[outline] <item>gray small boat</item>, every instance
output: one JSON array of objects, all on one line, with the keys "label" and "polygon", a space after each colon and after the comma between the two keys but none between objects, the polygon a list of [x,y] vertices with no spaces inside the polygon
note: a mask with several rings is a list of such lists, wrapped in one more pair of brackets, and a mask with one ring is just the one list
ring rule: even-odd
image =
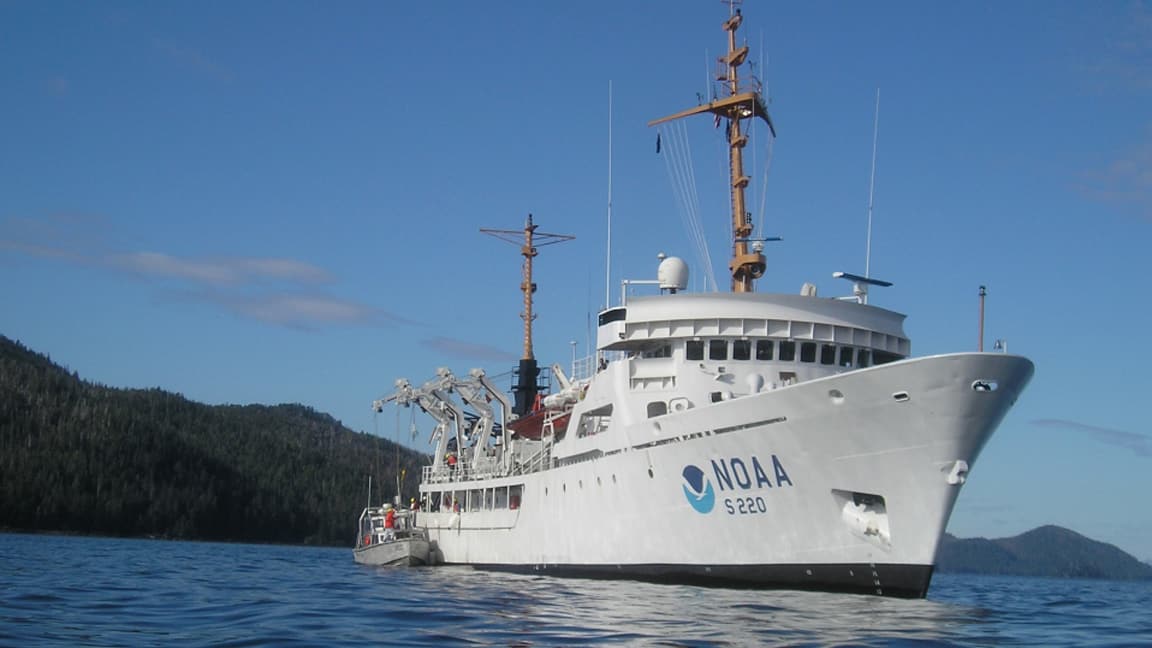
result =
[{"label": "gray small boat", "polygon": [[[381,507],[366,507],[360,516],[357,543],[354,549],[354,558],[357,563],[382,566],[416,566],[429,564],[430,554],[430,545],[426,531],[414,525],[415,517],[412,511],[393,511],[391,506],[387,504]],[[386,528],[386,517],[393,512],[393,529]]]}]

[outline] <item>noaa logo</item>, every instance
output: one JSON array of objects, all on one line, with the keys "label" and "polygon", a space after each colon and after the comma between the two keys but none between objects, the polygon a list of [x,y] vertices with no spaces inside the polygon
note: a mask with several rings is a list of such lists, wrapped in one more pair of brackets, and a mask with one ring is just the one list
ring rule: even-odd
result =
[{"label": "noaa logo", "polygon": [[698,513],[705,514],[711,512],[715,503],[715,495],[711,481],[706,477],[701,469],[694,465],[689,464],[685,466],[682,473],[684,480],[683,491],[688,502]]},{"label": "noaa logo", "polygon": [[764,461],[755,455],[728,457],[717,457],[710,460],[711,475],[706,475],[704,471],[696,465],[688,464],[683,469],[683,491],[688,502],[698,513],[709,514],[719,503],[728,515],[768,514],[772,510],[769,504],[771,493],[795,486],[779,457],[773,453]]}]

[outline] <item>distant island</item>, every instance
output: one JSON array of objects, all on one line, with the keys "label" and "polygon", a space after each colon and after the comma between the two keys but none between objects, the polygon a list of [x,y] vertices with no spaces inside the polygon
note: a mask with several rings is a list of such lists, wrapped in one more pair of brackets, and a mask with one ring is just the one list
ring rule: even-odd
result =
[{"label": "distant island", "polygon": [[1060,578],[1085,578],[1119,580],[1152,580],[1152,567],[1113,545],[1093,540],[1068,529],[1052,525],[1046,525],[1010,538],[988,539],[982,538],[962,539],[946,534],[937,557],[937,571]]},{"label": "distant island", "polygon": [[368,500],[368,479],[372,477],[374,503],[396,494],[397,475],[403,477],[403,496],[415,496],[421,468],[431,462],[428,456],[378,437],[352,431],[330,416],[301,405],[205,405],[160,389],[116,389],[88,382],[19,343],[0,335],[0,529],[122,536],[353,546],[358,515]]}]

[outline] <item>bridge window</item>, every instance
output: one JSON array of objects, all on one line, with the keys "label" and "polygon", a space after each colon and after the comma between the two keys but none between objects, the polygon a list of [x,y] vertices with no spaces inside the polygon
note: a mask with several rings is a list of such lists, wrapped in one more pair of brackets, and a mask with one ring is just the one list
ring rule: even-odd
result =
[{"label": "bridge window", "polygon": [[728,356],[728,346],[726,340],[709,340],[709,360],[726,360]]},{"label": "bridge window", "polygon": [[898,354],[880,350],[873,350],[873,356],[874,364],[879,365],[885,364],[902,359],[900,355]]},{"label": "bridge window", "polygon": [[704,356],[704,345],[703,341],[697,340],[691,340],[686,343],[686,360],[702,360]]},{"label": "bridge window", "polygon": [[854,349],[851,347],[840,347],[839,366],[844,367],[852,367],[854,364]]},{"label": "bridge window", "polygon": [[812,363],[816,361],[816,348],[817,346],[815,342],[801,342],[800,358],[801,362]]},{"label": "bridge window", "polygon": [[824,365],[834,365],[836,361],[836,345],[823,344],[825,345],[821,345],[820,354],[820,363]]},{"label": "bridge window", "polygon": [[871,366],[871,351],[868,349],[860,349],[857,355],[857,362],[859,367],[864,368]]},{"label": "bridge window", "polygon": [[612,404],[610,403],[596,409],[583,413],[577,429],[577,438],[581,438],[597,434],[607,429],[612,413]]},{"label": "bridge window", "polygon": [[671,357],[671,345],[665,344],[654,348],[645,350],[641,354],[641,358],[664,358]]},{"label": "bridge window", "polygon": [[795,354],[796,352],[795,341],[781,341],[779,347],[779,360],[790,362],[795,360]]},{"label": "bridge window", "polygon": [[732,341],[732,360],[749,360],[751,356],[751,340],[741,339]]},{"label": "bridge window", "polygon": [[757,340],[756,345],[756,360],[761,361],[773,359],[774,340]]}]

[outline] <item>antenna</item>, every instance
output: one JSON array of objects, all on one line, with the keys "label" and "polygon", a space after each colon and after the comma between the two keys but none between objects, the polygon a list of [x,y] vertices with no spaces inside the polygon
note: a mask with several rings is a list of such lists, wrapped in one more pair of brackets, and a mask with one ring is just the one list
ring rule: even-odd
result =
[{"label": "antenna", "polygon": [[609,79],[608,90],[608,184],[607,207],[607,240],[605,290],[605,297],[604,308],[610,307],[611,279],[611,245],[612,223],[612,155],[613,150],[612,141],[612,81]]},{"label": "antenna", "polygon": [[880,94],[880,89],[877,87],[874,123],[874,133],[869,192],[867,215],[866,261],[865,266],[865,276],[870,276],[870,263],[873,209],[874,189],[876,166],[878,135],[878,125]]},{"label": "antenna", "polygon": [[872,163],[871,168],[867,214],[866,259],[864,276],[838,271],[833,273],[833,277],[847,279],[853,283],[853,296],[839,298],[839,299],[854,300],[860,304],[867,304],[868,286],[890,287],[893,283],[871,278],[870,267],[872,225],[878,132],[878,123],[880,91],[877,87],[873,140]]},{"label": "antenna", "polygon": [[841,271],[833,272],[833,278],[842,278],[853,282],[853,295],[850,297],[842,297],[837,299],[854,300],[861,304],[867,304],[868,286],[889,287],[893,285],[891,282],[845,272]]}]

